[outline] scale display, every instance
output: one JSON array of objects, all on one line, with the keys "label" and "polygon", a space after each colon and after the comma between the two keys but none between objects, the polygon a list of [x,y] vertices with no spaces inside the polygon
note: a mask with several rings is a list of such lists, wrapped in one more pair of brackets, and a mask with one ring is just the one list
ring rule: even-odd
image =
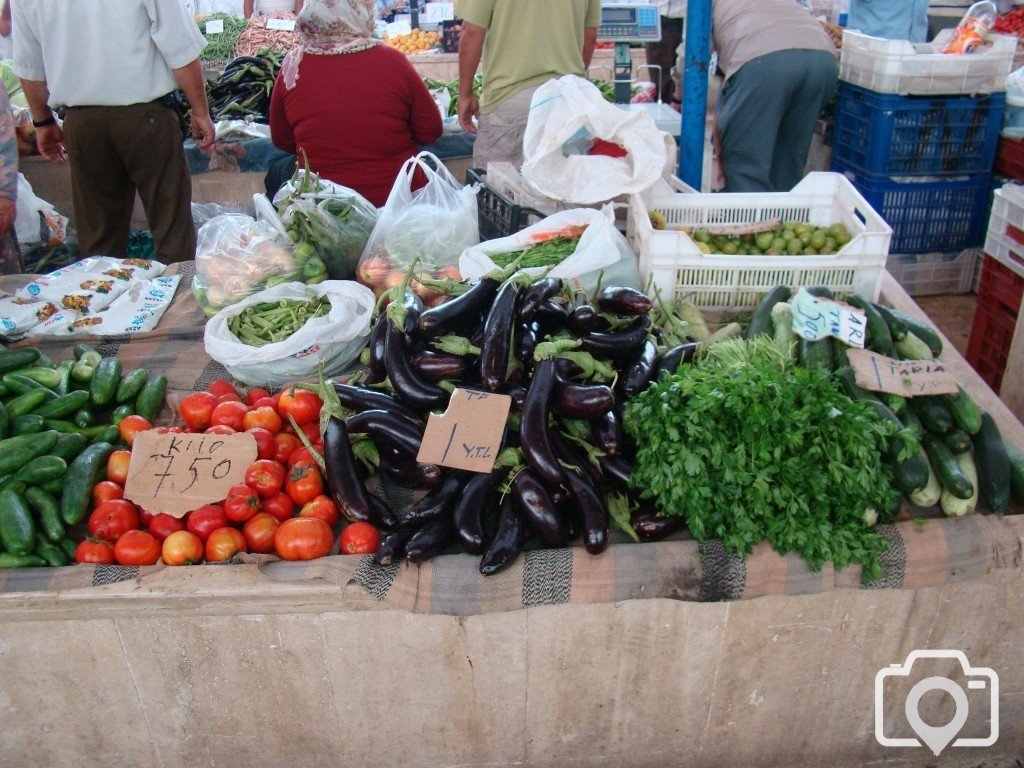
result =
[{"label": "scale display", "polygon": [[660,16],[656,4],[607,3],[602,5],[601,23],[598,32],[598,39],[607,42],[655,42],[661,40]]}]

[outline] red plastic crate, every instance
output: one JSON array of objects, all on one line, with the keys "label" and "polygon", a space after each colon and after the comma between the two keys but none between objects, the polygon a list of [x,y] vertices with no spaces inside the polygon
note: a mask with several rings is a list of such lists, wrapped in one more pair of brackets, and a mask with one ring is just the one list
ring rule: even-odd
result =
[{"label": "red plastic crate", "polygon": [[968,342],[966,359],[995,392],[999,393],[1024,294],[1024,278],[990,256],[985,254],[978,292],[978,300]]},{"label": "red plastic crate", "polygon": [[1014,139],[1001,136],[998,144],[994,166],[994,171],[998,174],[1017,180],[1024,181],[1024,139]]}]

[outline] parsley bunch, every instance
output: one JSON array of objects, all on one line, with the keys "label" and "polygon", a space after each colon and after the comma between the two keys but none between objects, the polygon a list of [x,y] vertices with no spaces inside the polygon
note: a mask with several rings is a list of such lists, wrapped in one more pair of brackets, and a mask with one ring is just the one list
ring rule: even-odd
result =
[{"label": "parsley bunch", "polygon": [[684,515],[695,539],[721,539],[730,551],[745,554],[766,538],[779,553],[798,552],[814,571],[830,560],[838,569],[855,562],[864,566],[863,579],[879,578],[883,571],[876,554],[888,547],[888,541],[870,529],[878,513],[890,509],[895,499],[890,468],[882,460],[895,427],[877,419],[871,406],[848,398],[829,374],[788,364],[768,338],[734,340],[711,346],[703,359],[655,385],[626,404],[625,425],[639,447],[630,484],[643,489],[664,515]]}]

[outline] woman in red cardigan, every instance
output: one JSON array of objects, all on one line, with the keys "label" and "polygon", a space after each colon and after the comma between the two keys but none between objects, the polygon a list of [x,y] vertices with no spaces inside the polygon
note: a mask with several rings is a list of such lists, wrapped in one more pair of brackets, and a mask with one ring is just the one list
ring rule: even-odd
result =
[{"label": "woman in red cardigan", "polygon": [[419,147],[437,141],[443,130],[440,113],[422,80],[403,54],[372,37],[375,0],[313,0],[306,3],[297,20],[299,45],[286,56],[273,90],[270,108],[270,127],[273,144],[285,151],[298,154],[304,151],[312,170],[322,177],[357,191],[378,207],[384,204],[402,164],[417,153]]}]

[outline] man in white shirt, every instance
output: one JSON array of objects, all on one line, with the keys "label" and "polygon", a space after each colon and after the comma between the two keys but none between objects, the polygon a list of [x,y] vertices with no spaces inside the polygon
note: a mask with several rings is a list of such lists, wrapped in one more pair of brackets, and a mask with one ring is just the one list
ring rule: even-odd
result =
[{"label": "man in white shirt", "polygon": [[[126,256],[135,192],[142,199],[154,241],[156,257],[167,263],[194,258],[195,236],[191,214],[191,183],[177,114],[161,100],[180,86],[192,107],[192,133],[201,148],[209,148],[215,136],[208,108],[199,57],[205,41],[181,0],[46,0],[12,0],[15,47],[15,72],[19,75],[31,112],[41,154],[52,162],[70,161],[75,222],[83,255]],[[50,107],[67,106],[63,127],[58,124]]]}]

